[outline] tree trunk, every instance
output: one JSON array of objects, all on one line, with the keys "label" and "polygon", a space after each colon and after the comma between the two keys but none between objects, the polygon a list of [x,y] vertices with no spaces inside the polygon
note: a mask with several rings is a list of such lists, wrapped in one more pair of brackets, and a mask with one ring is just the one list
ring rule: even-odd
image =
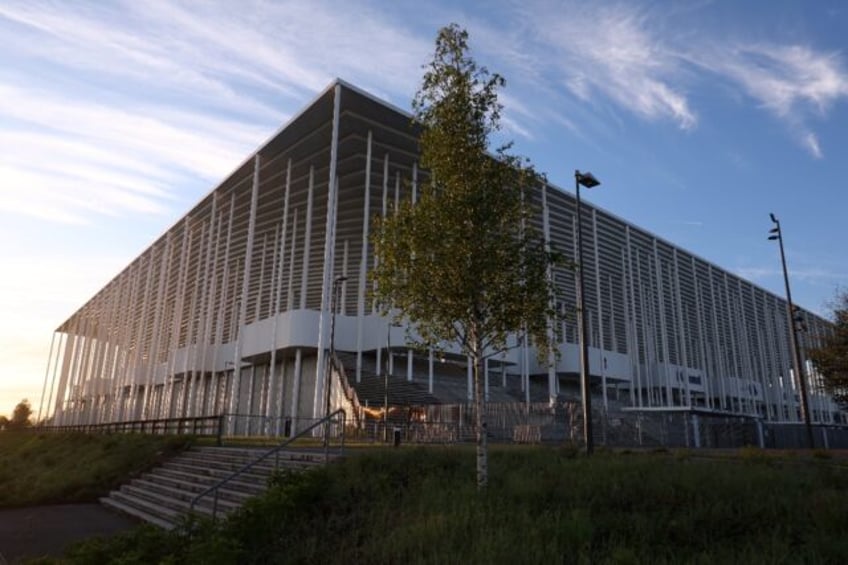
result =
[{"label": "tree trunk", "polygon": [[483,379],[482,370],[483,353],[479,340],[475,339],[473,345],[472,357],[473,363],[474,397],[476,428],[476,465],[478,490],[486,489],[488,482],[488,460],[486,402],[483,391]]}]

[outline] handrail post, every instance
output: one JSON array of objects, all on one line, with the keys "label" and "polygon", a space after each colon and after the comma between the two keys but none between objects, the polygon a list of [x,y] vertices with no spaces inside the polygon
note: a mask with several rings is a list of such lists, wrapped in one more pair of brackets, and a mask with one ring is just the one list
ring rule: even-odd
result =
[{"label": "handrail post", "polygon": [[222,438],[224,423],[224,414],[220,414],[218,417],[218,427],[216,437],[216,444],[218,447],[222,446]]}]

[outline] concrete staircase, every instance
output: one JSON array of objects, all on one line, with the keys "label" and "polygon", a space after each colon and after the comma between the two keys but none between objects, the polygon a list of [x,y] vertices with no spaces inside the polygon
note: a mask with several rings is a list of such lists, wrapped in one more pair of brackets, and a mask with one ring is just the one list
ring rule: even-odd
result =
[{"label": "concrete staircase", "polygon": [[[99,501],[105,506],[166,529],[172,529],[189,511],[192,499],[209,487],[226,478],[267,452],[267,448],[195,447],[171,459],[160,466],[129,482]],[[268,481],[274,470],[277,460],[280,469],[303,471],[325,463],[324,453],[319,451],[284,450],[278,453],[278,457],[273,455],[231,481],[218,491],[217,515],[221,517],[241,506],[248,498],[259,495],[266,490]],[[196,503],[195,510],[200,515],[212,516],[213,498],[211,493]],[[337,455],[330,454],[330,460],[335,459]]]}]

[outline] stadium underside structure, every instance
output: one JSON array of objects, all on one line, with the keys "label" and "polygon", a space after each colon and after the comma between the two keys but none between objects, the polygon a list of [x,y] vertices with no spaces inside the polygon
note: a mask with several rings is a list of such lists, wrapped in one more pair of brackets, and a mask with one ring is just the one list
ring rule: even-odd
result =
[{"label": "stadium underside structure", "polygon": [[[336,81],[55,331],[44,384],[41,420],[66,425],[240,413],[286,424],[288,433],[325,414],[325,383],[330,382],[333,406],[360,405],[356,385],[388,372],[392,380],[419,383],[435,402],[447,402],[445,389],[467,402],[472,389],[465,359],[449,347],[440,355],[406,346],[406,328],[389,325],[370,298],[368,273],[376,261],[368,239],[374,216],[389,214],[399,200],[412,197],[427,174],[418,168],[417,130],[410,116],[341,81]],[[583,233],[590,372],[597,411],[612,405],[644,410],[687,409],[748,416],[771,422],[800,422],[798,384],[791,370],[786,301],[598,208],[583,204]],[[553,327],[561,354],[547,364],[521,336],[513,337],[514,348],[487,361],[485,389],[492,399],[551,402],[577,394],[579,366],[576,316],[570,315]],[[535,192],[539,228],[568,259],[576,258],[575,198],[569,193],[547,184]],[[814,367],[805,362],[812,422],[826,424],[847,424],[846,414],[824,393]],[[575,271],[559,266],[552,271],[563,312],[576,311]],[[801,335],[803,351],[831,329],[827,321],[800,309],[807,329]],[[332,321],[338,362],[328,380],[330,326]]]}]

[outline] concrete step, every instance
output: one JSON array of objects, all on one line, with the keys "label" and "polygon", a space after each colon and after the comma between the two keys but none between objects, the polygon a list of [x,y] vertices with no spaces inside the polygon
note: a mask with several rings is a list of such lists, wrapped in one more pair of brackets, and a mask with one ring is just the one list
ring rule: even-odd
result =
[{"label": "concrete step", "polygon": [[[268,452],[267,448],[231,448],[204,447],[194,448],[175,457],[122,486],[100,501],[106,506],[164,528],[171,529],[190,511],[192,499],[226,479],[231,479],[218,490],[216,503],[214,494],[207,495],[198,501],[194,509],[197,513],[211,515],[213,504],[217,505],[217,516],[222,517],[240,507],[247,499],[260,494],[266,490],[268,481],[276,468],[303,471],[325,463],[324,452],[319,450],[285,450],[253,465],[249,470],[234,477],[232,476]],[[327,460],[335,460],[339,456],[331,455]]]},{"label": "concrete step", "polygon": [[[134,488],[141,489],[150,493],[165,496],[169,496],[176,500],[182,501],[190,503],[197,496],[206,490],[206,488],[194,488],[193,484],[187,488],[183,485],[179,485],[165,484],[157,480],[135,479],[128,485]],[[224,503],[239,506],[252,496],[248,494],[230,490],[225,488],[220,488],[218,491],[219,504]],[[197,503],[202,504],[207,497],[205,497]],[[207,495],[211,501],[212,493]]]},{"label": "concrete step", "polygon": [[[238,466],[221,468],[210,466],[205,467],[177,461],[167,461],[162,466],[163,468],[176,470],[199,475],[213,477],[219,480],[230,477],[236,471],[241,469]],[[248,482],[266,483],[271,474],[271,471],[263,472],[253,469],[240,475],[241,480]]]},{"label": "concrete step", "polygon": [[[182,478],[178,478],[166,475],[150,473],[132,481],[131,484],[141,485],[146,484],[160,485],[168,488],[180,490],[191,496],[195,496],[203,492],[216,483],[211,481],[201,482],[191,480],[191,477]],[[262,493],[265,489],[256,485],[246,484],[254,489],[245,489],[231,488],[234,481],[230,481],[223,487],[219,489],[219,497],[231,500],[242,502],[251,497]]]},{"label": "concrete step", "polygon": [[[161,489],[153,490],[146,488],[138,487],[131,484],[125,484],[120,487],[120,492],[167,509],[173,510],[181,514],[188,514],[191,508],[191,496],[185,498],[173,496],[176,493],[162,493]],[[200,500],[195,506],[194,510],[199,513],[212,515],[213,497],[210,495]],[[219,516],[240,506],[241,504],[219,498],[217,504],[217,511]]]},{"label": "concrete step", "polygon": [[[160,467],[150,472],[149,475],[160,477],[167,479],[189,482],[197,486],[202,490],[219,482],[221,479],[207,474],[199,475],[194,473]],[[260,494],[266,490],[266,483],[244,481],[242,477],[238,477],[230,481],[227,485],[229,489],[246,493],[252,495],[256,495]]]},{"label": "concrete step", "polygon": [[[214,458],[220,460],[254,461],[268,452],[271,448],[260,449],[248,448],[214,447],[195,448],[183,454],[183,456],[194,458]],[[325,462],[324,452],[320,450],[312,450],[308,451],[302,450],[282,449],[266,459],[278,460],[282,463],[287,461],[302,462],[321,464]],[[338,454],[329,453],[327,457],[331,460],[338,458]]]},{"label": "concrete step", "polygon": [[172,530],[175,526],[174,522],[163,518],[158,515],[148,512],[132,504],[123,501],[116,498],[112,498],[110,493],[110,497],[103,497],[99,499],[100,503],[105,506],[121,513],[155,525],[166,530]]},{"label": "concrete step", "polygon": [[150,521],[156,524],[160,522],[167,523],[166,529],[173,529],[185,513],[170,508],[164,507],[148,500],[134,496],[120,490],[110,492],[108,499],[111,501],[115,501],[119,503],[124,507],[128,507],[138,514],[154,517],[156,521]]}]

